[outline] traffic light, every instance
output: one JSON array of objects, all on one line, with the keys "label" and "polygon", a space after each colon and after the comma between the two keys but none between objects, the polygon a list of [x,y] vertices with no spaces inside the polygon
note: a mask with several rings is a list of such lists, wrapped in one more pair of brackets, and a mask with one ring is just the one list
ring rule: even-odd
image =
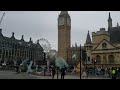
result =
[{"label": "traffic light", "polygon": [[97,63],[96,59],[94,58],[92,58],[92,62],[93,64]]}]

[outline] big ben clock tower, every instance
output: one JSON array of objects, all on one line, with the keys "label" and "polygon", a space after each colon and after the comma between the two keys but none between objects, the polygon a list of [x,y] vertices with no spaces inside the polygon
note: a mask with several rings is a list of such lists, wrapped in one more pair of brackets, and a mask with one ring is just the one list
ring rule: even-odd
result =
[{"label": "big ben clock tower", "polygon": [[61,11],[60,15],[59,13],[58,22],[58,57],[61,57],[66,60],[68,59],[68,50],[71,46],[71,19],[68,13],[68,11]]}]

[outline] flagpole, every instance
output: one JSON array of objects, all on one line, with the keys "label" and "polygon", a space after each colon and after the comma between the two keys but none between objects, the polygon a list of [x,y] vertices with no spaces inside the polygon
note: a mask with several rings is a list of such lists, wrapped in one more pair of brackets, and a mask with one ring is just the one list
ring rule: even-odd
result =
[{"label": "flagpole", "polygon": [[81,78],[81,43],[80,45],[80,80]]}]

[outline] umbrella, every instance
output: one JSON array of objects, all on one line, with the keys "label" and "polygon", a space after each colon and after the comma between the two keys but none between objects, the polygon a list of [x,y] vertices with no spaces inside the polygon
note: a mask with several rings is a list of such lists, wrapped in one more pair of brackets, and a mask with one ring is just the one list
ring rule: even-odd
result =
[{"label": "umbrella", "polygon": [[56,58],[55,63],[55,65],[61,69],[62,68],[68,67],[69,66],[66,61],[67,60],[65,60],[62,58]]}]

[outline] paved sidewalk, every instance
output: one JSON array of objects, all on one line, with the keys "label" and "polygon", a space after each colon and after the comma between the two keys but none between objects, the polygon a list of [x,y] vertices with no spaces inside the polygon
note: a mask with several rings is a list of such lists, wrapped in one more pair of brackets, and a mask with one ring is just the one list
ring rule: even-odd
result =
[{"label": "paved sidewalk", "polygon": [[[31,75],[30,73],[30,76],[34,77],[36,79],[52,79],[52,77],[50,76],[41,76]],[[80,76],[76,75],[67,75],[63,78],[66,79],[80,79]],[[103,77],[81,77],[81,79],[109,79],[111,78]],[[61,76],[59,74],[58,79],[61,79]],[[54,79],[57,79],[57,75],[55,75]]]},{"label": "paved sidewalk", "polygon": [[[41,76],[35,75],[24,73],[17,73],[14,71],[0,71],[0,79],[52,79],[52,76]],[[78,75],[73,75],[67,74],[67,76],[66,74],[64,78],[67,79],[80,79],[80,76]],[[82,77],[82,79],[109,79],[111,78],[99,77],[91,77],[85,78],[87,77]],[[61,77],[59,73],[58,79],[61,79]],[[57,75],[55,75],[54,79],[57,79]]]}]

